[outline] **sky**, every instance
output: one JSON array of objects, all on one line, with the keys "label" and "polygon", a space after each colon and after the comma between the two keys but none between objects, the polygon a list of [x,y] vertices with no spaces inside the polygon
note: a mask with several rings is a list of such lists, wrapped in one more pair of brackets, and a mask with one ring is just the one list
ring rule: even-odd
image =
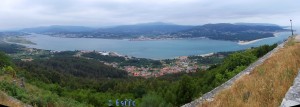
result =
[{"label": "sky", "polygon": [[210,23],[235,23],[239,22],[258,23],[271,23],[286,26],[290,24],[290,19],[292,19],[295,26],[300,25],[300,0],[0,0],[0,30],[16,29],[41,26],[58,25],[71,25],[97,27],[123,25],[152,22],[163,22],[186,25],[200,25]]}]

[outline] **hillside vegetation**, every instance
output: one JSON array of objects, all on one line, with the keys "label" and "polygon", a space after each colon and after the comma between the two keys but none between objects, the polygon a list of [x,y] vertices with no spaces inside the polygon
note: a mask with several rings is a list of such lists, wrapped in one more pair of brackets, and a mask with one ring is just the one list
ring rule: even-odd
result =
[{"label": "hillside vegetation", "polygon": [[212,39],[221,40],[238,41],[240,40],[245,41],[249,41],[253,40],[258,39],[269,37],[273,37],[275,35],[272,33],[280,31],[284,31],[281,27],[277,26],[261,26],[257,25],[257,26],[244,25],[240,25],[224,23],[219,23],[221,24],[208,24],[201,26],[194,27],[194,28],[178,32],[171,34],[172,36],[177,37],[187,38],[200,37],[204,37]]},{"label": "hillside vegetation", "polygon": [[[30,62],[23,62],[16,59],[12,62],[4,53],[0,53],[0,61],[1,67],[0,78],[0,90],[17,99],[27,104],[41,106],[52,106],[56,107],[65,106],[85,106],[96,106],[107,107],[109,99],[113,101],[120,100],[131,99],[135,101],[138,107],[176,107],[189,102],[223,83],[244,69],[250,64],[277,46],[276,44],[272,45],[265,45],[258,47],[232,53],[217,65],[214,65],[207,70],[198,69],[196,73],[182,73],[171,75],[167,75],[156,78],[139,78],[127,76],[126,72],[106,65],[94,59],[87,59],[73,56],[73,52],[63,52],[52,55],[47,58],[35,59]],[[22,83],[21,78],[25,78],[25,88],[18,85]],[[16,79],[16,83],[12,81]]]},{"label": "hillside vegetation", "polygon": [[[250,24],[233,24],[227,23],[207,24],[199,26],[193,26],[179,25],[164,23],[150,23],[146,24],[124,25],[107,28],[91,29],[87,29],[86,27],[62,26],[53,26],[45,27],[31,28],[20,30],[26,32],[30,32],[43,34],[55,36],[59,37],[82,38],[96,38],[119,39],[125,39],[123,38],[129,39],[143,37],[159,39],[164,38],[190,38],[205,37],[211,39],[221,40],[236,41],[242,40],[243,41],[249,41],[269,37],[273,37],[274,32],[278,32],[285,31],[284,29],[277,25],[269,24],[266,25],[262,24],[248,23]],[[78,30],[79,28],[84,30]]]},{"label": "hillside vegetation", "polygon": [[253,72],[248,75],[246,75],[236,82],[229,88],[221,92],[215,96],[214,100],[210,102],[206,102],[198,107],[259,107],[274,107],[280,105],[287,91],[292,84],[300,66],[300,43],[296,43],[292,37],[282,49],[275,53],[261,65],[255,68]]}]

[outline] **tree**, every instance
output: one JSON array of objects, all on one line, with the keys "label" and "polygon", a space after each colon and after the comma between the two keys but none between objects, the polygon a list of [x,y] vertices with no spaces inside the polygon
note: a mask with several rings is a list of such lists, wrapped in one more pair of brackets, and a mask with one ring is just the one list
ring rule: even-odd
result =
[{"label": "tree", "polygon": [[190,102],[192,100],[194,93],[194,87],[192,83],[193,83],[192,78],[190,76],[186,75],[184,75],[179,82],[179,84],[177,92],[177,101],[178,105],[184,104]]},{"label": "tree", "polygon": [[248,50],[244,52],[239,52],[229,55],[229,57],[225,59],[224,63],[227,64],[227,69],[230,71],[234,70],[237,66],[247,66],[253,62],[258,58],[250,52],[252,51],[248,51]]},{"label": "tree", "polygon": [[11,66],[12,65],[12,61],[11,63],[10,58],[6,55],[4,54],[6,53],[0,52],[0,68],[7,66]]},{"label": "tree", "polygon": [[176,96],[173,92],[173,90],[172,92],[169,88],[164,94],[164,97],[166,101],[172,104],[175,104],[176,100]]},{"label": "tree", "polygon": [[11,66],[7,66],[3,68],[3,70],[11,75],[15,78],[16,76],[16,72]]},{"label": "tree", "polygon": [[219,73],[218,72],[215,76],[215,82],[218,84],[224,83],[222,82],[226,80],[224,77],[225,76]]},{"label": "tree", "polygon": [[142,98],[142,102],[138,105],[141,107],[171,107],[171,105],[166,103],[166,101],[160,96],[156,94],[158,93],[151,92],[149,93]]}]

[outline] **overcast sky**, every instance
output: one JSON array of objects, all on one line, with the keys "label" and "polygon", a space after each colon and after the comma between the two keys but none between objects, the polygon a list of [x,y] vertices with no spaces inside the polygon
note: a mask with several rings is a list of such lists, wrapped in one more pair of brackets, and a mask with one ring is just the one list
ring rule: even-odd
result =
[{"label": "overcast sky", "polygon": [[289,25],[289,19],[293,19],[295,25],[300,24],[300,0],[0,0],[0,30],[30,27],[54,25],[71,25],[90,26],[95,27],[139,23],[152,22],[156,22],[158,21],[178,24],[191,25],[199,25],[209,23],[220,23],[224,22],[229,23],[243,22],[264,23],[272,23],[282,25]]}]

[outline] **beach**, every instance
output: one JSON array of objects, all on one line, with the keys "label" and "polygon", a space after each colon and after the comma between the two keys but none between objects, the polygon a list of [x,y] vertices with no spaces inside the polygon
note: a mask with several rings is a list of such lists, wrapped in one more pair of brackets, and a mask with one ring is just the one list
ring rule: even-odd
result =
[{"label": "beach", "polygon": [[266,38],[261,38],[263,39],[258,39],[250,41],[239,41],[238,44],[241,45],[246,45],[257,42],[258,41],[265,39]]},{"label": "beach", "polygon": [[[250,41],[238,41],[238,44],[241,45],[246,45],[254,43],[264,39],[267,39],[265,38],[260,38],[262,39],[258,39]],[[278,33],[274,33],[274,37],[276,37],[280,36],[280,32],[276,32]],[[273,38],[271,37],[266,37],[269,38]]]}]

